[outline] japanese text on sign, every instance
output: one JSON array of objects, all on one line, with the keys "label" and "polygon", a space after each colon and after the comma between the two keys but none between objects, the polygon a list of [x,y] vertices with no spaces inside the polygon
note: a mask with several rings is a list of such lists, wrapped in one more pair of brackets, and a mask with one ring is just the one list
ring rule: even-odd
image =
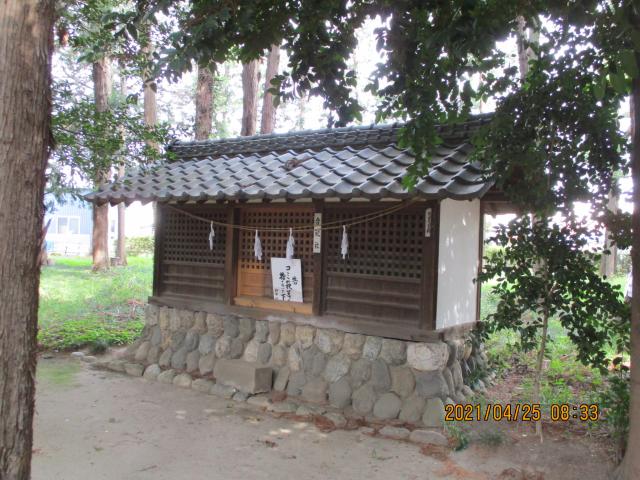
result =
[{"label": "japanese text on sign", "polygon": [[313,253],[321,253],[322,224],[322,213],[315,213],[314,216],[313,244]]},{"label": "japanese text on sign", "polygon": [[280,301],[299,302],[303,302],[302,281],[301,259],[271,258],[271,266],[273,289],[274,299]]}]

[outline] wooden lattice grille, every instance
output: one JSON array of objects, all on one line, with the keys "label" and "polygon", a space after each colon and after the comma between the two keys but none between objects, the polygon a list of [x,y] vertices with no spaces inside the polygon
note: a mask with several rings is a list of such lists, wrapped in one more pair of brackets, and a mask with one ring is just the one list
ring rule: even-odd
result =
[{"label": "wooden lattice grille", "polygon": [[[267,207],[257,206],[247,206],[240,211],[240,224],[252,227],[250,231],[241,230],[239,234],[238,263],[238,295],[272,297],[272,289],[270,259],[274,257],[285,257],[287,240],[289,236],[288,230],[272,232],[264,229],[273,228],[286,228],[305,226],[313,224],[313,208],[305,206],[271,206]],[[301,259],[303,278],[303,294],[305,303],[311,302],[313,291],[313,256],[312,245],[313,235],[311,231],[304,232],[294,232],[295,244],[294,258]],[[259,233],[263,254],[262,261],[256,259],[254,254],[255,234],[255,228]]]},{"label": "wooden lattice grille", "polygon": [[[394,329],[417,329],[421,321],[421,292],[423,284],[425,232],[424,209],[403,210],[358,224],[347,228],[349,248],[347,258],[341,258],[342,229],[329,229],[325,233],[323,312],[333,314],[353,319],[363,325],[376,325],[393,335]],[[325,210],[325,225],[330,222],[346,224],[367,213],[374,213],[383,207],[375,208],[333,208]]]},{"label": "wooden lattice grille", "polygon": [[[212,251],[209,245],[210,224],[170,209],[166,209],[164,219],[163,260],[170,262],[186,262],[224,266],[225,260],[225,251],[226,231],[225,227],[214,226],[215,236]],[[216,207],[192,207],[182,206],[181,209],[205,218],[219,222],[227,222],[227,212],[224,208]]]},{"label": "wooden lattice grille", "polygon": [[[262,261],[257,260],[254,255],[255,230],[240,232],[239,260],[241,269],[270,270],[270,257],[285,257],[287,243],[289,236],[289,231],[269,232],[263,230],[267,228],[286,228],[313,225],[313,211],[309,209],[296,209],[249,207],[241,211],[241,225],[250,226],[258,230],[261,242],[263,253]],[[312,231],[306,232],[294,232],[295,244],[294,258],[298,258],[302,260],[303,273],[313,273],[312,248]]]},{"label": "wooden lattice grille", "polygon": [[[160,252],[158,293],[162,295],[208,301],[222,301],[224,297],[224,278],[226,243],[226,227],[214,226],[215,236],[212,250],[209,244],[210,223],[197,219],[163,206],[159,206],[162,210],[163,219],[160,229]],[[228,212],[225,207],[200,205],[182,205],[180,209],[203,218],[219,222],[227,222]]]},{"label": "wooden lattice grille", "polygon": [[[422,258],[424,231],[424,212],[417,211],[409,212],[403,211],[350,227],[347,229],[349,246],[347,258],[343,260],[341,255],[342,229],[327,230],[327,272],[370,275],[385,277],[398,277],[410,279],[421,279],[423,265]],[[364,214],[361,212],[332,212],[325,215],[325,222],[337,221],[347,223],[354,217]]]}]

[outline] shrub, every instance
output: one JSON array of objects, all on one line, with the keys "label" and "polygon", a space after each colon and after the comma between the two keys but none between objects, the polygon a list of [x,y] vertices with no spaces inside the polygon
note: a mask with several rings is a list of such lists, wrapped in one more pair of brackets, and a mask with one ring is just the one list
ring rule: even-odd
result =
[{"label": "shrub", "polygon": [[144,237],[126,237],[126,247],[128,255],[134,256],[147,255],[152,255],[154,251],[154,236],[146,236]]},{"label": "shrub", "polygon": [[630,380],[628,368],[621,364],[621,357],[617,357],[614,361],[616,367],[615,372],[609,379],[609,386],[600,395],[600,403],[612,436],[618,442],[620,458],[622,458],[629,429],[630,385]]},{"label": "shrub", "polygon": [[95,318],[87,318],[79,320],[70,319],[39,329],[38,340],[42,348],[47,349],[65,350],[78,349],[89,345],[94,350],[106,349],[107,345],[121,345],[130,343],[139,336],[144,326],[144,320],[134,319],[126,321],[112,321]]}]

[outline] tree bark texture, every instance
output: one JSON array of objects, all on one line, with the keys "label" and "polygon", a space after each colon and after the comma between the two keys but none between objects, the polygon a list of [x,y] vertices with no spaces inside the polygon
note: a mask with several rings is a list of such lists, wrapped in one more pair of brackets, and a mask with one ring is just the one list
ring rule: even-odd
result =
[{"label": "tree bark texture", "polygon": [[[126,215],[126,206],[124,202],[120,202],[117,207],[117,241],[116,248],[117,250],[116,255],[118,259],[118,265],[123,266],[127,266],[126,237],[126,227],[125,223]],[[122,179],[125,175],[125,168],[123,164],[119,168],[118,177]]]},{"label": "tree bark texture", "polygon": [[[157,124],[157,101],[156,97],[157,91],[157,84],[155,80],[152,76],[149,68],[145,68],[142,73],[143,89],[143,112],[145,125],[149,126],[153,126]],[[148,26],[142,29],[146,38],[145,43],[142,48],[142,52],[149,62],[152,62],[153,45],[151,40]],[[158,149],[156,142],[148,141],[148,146],[155,149]]]},{"label": "tree bark texture", "polygon": [[[633,184],[633,202],[634,208],[632,218],[632,265],[633,279],[631,305],[631,348],[630,361],[631,365],[630,398],[630,412],[629,432],[626,453],[622,463],[616,473],[615,478],[631,480],[640,478],[640,430],[640,78],[635,78],[632,83],[631,106],[631,130],[632,140],[631,165]],[[637,61],[640,61],[640,55],[636,55]]]},{"label": "tree bark texture", "polygon": [[518,24],[516,37],[518,54],[520,79],[524,82],[529,70],[529,61],[535,58],[535,54],[531,48],[527,46],[527,43],[539,43],[539,29],[533,29],[528,36],[527,33],[527,26],[524,17],[520,16],[517,19]]},{"label": "tree bark texture", "polygon": [[[600,265],[600,274],[609,278],[615,274],[617,263],[617,247],[615,243],[610,240],[608,230],[605,230],[604,235],[604,250],[607,250],[611,253],[602,255]],[[613,213],[617,213],[619,209],[618,205],[619,199],[616,193],[613,190],[609,192],[609,196],[607,208]]]},{"label": "tree bark texture", "polygon": [[260,134],[268,134],[274,132],[276,121],[276,107],[273,102],[274,96],[267,91],[272,88],[271,81],[277,74],[278,72],[280,57],[280,46],[276,44],[272,45],[267,58],[267,63],[264,87],[264,93],[262,105],[261,122]]},{"label": "tree bark texture", "polygon": [[198,72],[195,99],[195,106],[196,110],[195,117],[195,140],[207,140],[211,134],[212,129],[213,111],[213,94],[214,78],[212,69],[209,67],[199,67]]},{"label": "tree bark texture", "polygon": [[[108,204],[99,205],[94,203],[93,208],[92,254],[92,267],[94,271],[108,269],[109,265],[108,238]],[[109,59],[105,57],[93,63],[92,76],[94,87],[94,99],[97,112],[104,112],[108,110],[108,102],[111,86],[109,71]],[[95,183],[97,188],[108,182],[109,178],[109,168],[104,168],[96,173]]]},{"label": "tree bark texture", "polygon": [[243,100],[243,112],[241,132],[242,137],[256,134],[258,95],[259,71],[259,60],[254,60],[243,65],[242,72]]},{"label": "tree bark texture", "polygon": [[36,357],[36,346],[39,276],[40,270],[39,261],[43,232],[45,170],[51,143],[50,130],[51,93],[50,80],[54,8],[54,0],[4,0],[0,9],[0,366],[0,478],[4,480],[29,480],[32,450]]},{"label": "tree bark texture", "polygon": [[144,112],[144,120],[146,125],[152,126],[157,124],[157,99],[156,101],[157,86],[155,81],[151,79],[145,79],[144,82],[143,98]]}]

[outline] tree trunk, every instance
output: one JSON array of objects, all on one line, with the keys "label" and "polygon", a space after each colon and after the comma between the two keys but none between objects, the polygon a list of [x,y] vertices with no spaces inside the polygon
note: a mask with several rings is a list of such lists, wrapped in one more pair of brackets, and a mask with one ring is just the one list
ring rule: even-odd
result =
[{"label": "tree trunk", "polygon": [[[629,432],[625,457],[613,477],[624,480],[634,480],[640,478],[640,425],[640,78],[635,78],[632,83],[631,106],[631,129],[632,141],[631,164],[633,187],[632,244],[632,269],[633,273],[631,307],[631,345],[630,362],[631,366],[630,393],[630,411]],[[640,55],[636,55],[636,59],[640,62]]]},{"label": "tree trunk", "polygon": [[[600,266],[600,274],[609,278],[615,274],[617,261],[617,245],[610,240],[608,230],[604,230],[604,250],[608,250],[610,253],[603,253]],[[616,193],[613,190],[609,192],[609,199],[607,207],[610,211],[616,213],[619,211],[618,204],[619,199]]]},{"label": "tree trunk", "polygon": [[40,256],[38,263],[41,267],[44,266],[50,265],[50,260],[48,256],[45,239],[52,220],[51,217],[44,226],[41,234],[42,242]]},{"label": "tree trunk", "polygon": [[0,204],[0,345],[0,477],[4,480],[29,480],[32,451],[37,335],[38,292],[40,267],[38,263],[41,249],[44,212],[43,200],[47,159],[51,143],[50,130],[50,78],[53,37],[54,0],[3,0],[0,15]]},{"label": "tree trunk", "polygon": [[256,133],[258,94],[259,72],[259,60],[254,60],[246,64],[243,64],[242,73],[243,97],[243,111],[241,135],[246,136],[254,135]]},{"label": "tree trunk", "polygon": [[527,46],[527,42],[536,43],[539,41],[539,32],[536,28],[527,35],[525,18],[518,15],[517,22],[517,32],[516,36],[518,55],[520,79],[524,82],[529,70],[529,61],[535,58],[535,54],[531,48]]},{"label": "tree trunk", "polygon": [[[145,126],[153,126],[157,124],[157,101],[156,97],[157,89],[157,85],[155,80],[151,74],[150,67],[145,67],[142,72],[143,90],[143,109]],[[152,57],[153,45],[151,40],[148,26],[142,28],[143,32],[144,44],[142,48],[142,52],[148,62],[152,62]],[[152,141],[148,141],[147,145],[157,150],[159,145]]]},{"label": "tree trunk", "polygon": [[212,129],[213,109],[213,94],[214,76],[211,67],[199,67],[198,72],[195,99],[195,106],[196,110],[195,117],[195,140],[206,140],[210,137]]},{"label": "tree trunk", "polygon": [[[544,312],[541,339],[540,345],[537,357],[536,368],[534,383],[533,403],[540,405],[541,402],[540,395],[542,374],[548,334],[548,327],[549,315],[547,310],[545,307]],[[541,444],[543,440],[542,423],[541,419],[536,422],[536,434],[539,436]]]},{"label": "tree trunk", "polygon": [[[157,99],[156,101],[157,86],[155,81],[147,78],[144,82],[143,98],[144,112],[144,121],[146,126],[153,126],[157,124]],[[157,144],[154,142],[150,142],[150,145],[157,149]]]},{"label": "tree trunk", "polygon": [[146,79],[144,85],[143,99],[144,105],[144,119],[146,125],[153,125],[157,124],[157,99],[156,101],[157,86],[155,81],[150,79]]},{"label": "tree trunk", "polygon": [[267,91],[272,88],[271,81],[277,74],[278,72],[280,56],[280,46],[274,43],[271,48],[267,58],[267,64],[265,77],[264,92],[262,107],[260,134],[266,134],[271,133],[274,131],[276,120],[276,107],[273,102],[274,96]]},{"label": "tree trunk", "polygon": [[[122,266],[127,266],[126,238],[126,227],[125,223],[126,217],[126,206],[124,202],[117,205],[117,236],[116,249],[117,265]],[[123,102],[126,101],[127,93],[125,72],[121,69],[120,74],[121,81],[120,84],[120,96]],[[120,179],[124,178],[126,171],[126,151],[124,151],[121,158],[121,162],[118,168],[118,178]],[[123,136],[125,135],[124,127],[120,129]]]},{"label": "tree trunk", "polygon": [[[117,250],[116,255],[118,258],[118,264],[121,266],[127,266],[126,239],[126,228],[125,224],[126,214],[126,206],[124,202],[118,204],[117,209],[117,241],[116,248]],[[125,169],[124,165],[120,165],[118,174],[119,178],[123,178],[125,175]]]},{"label": "tree trunk", "polygon": [[308,100],[308,96],[306,95],[299,98],[297,104],[298,102],[298,109],[296,121],[295,125],[297,130],[303,130],[305,127],[305,117],[307,104]]},{"label": "tree trunk", "polygon": [[[99,205],[94,203],[93,208],[92,256],[93,261],[92,269],[95,271],[108,269],[109,265],[108,240],[108,204]],[[108,100],[111,88],[109,70],[109,61],[107,56],[93,63],[92,75],[94,87],[94,99],[97,112],[104,112],[108,110]],[[109,181],[109,169],[105,168],[96,173],[95,186],[100,187]]]}]

